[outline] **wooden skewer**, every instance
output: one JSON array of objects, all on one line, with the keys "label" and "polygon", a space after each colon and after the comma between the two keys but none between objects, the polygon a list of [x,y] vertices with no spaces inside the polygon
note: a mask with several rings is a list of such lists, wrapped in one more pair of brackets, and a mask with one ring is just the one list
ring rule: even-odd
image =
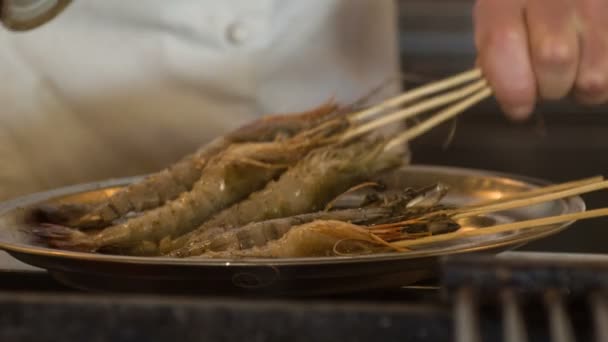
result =
[{"label": "wooden skewer", "polygon": [[408,118],[416,116],[429,110],[437,108],[466,97],[478,91],[487,87],[487,81],[481,80],[469,86],[445,94],[439,95],[402,110],[400,110],[356,127],[351,130],[346,132],[341,138],[342,141],[346,141],[364,134],[377,128],[398,121],[404,120]]},{"label": "wooden skewer", "polygon": [[379,105],[368,108],[353,115],[353,119],[358,121],[367,119],[368,117],[373,116],[383,111],[395,108],[399,106],[427,95],[448,89],[458,85],[478,79],[483,75],[479,67],[466,72],[414,89],[382,102]]},{"label": "wooden skewer", "polygon": [[491,200],[472,205],[466,206],[467,209],[472,209],[498,203],[537,196],[578,187],[590,184],[598,183],[604,181],[604,176],[597,176],[563,183],[541,187],[526,191],[509,195],[499,199]]},{"label": "wooden skewer", "polygon": [[[453,219],[461,219],[486,213],[512,209],[525,206],[533,205],[558,199],[565,198],[608,188],[608,181],[592,183],[598,179],[602,179],[602,177],[595,177],[577,181],[569,182],[548,187],[548,190],[562,189],[564,190],[551,192],[545,191],[543,195],[540,191],[536,191],[539,195],[533,198],[518,198],[508,201],[497,203],[492,203],[485,206],[480,206],[441,210],[433,212],[429,214],[403,221],[369,227],[369,230],[375,232],[381,232],[385,230],[389,230],[417,223],[421,220],[440,215],[446,215]],[[544,188],[534,190],[545,190]]]},{"label": "wooden skewer", "polygon": [[[436,216],[443,215],[449,216],[453,219],[459,219],[478,215],[486,213],[506,210],[548,202],[554,200],[575,196],[608,188],[608,181],[603,181],[598,183],[592,183],[584,185],[580,185],[576,187],[568,188],[564,185],[565,190],[558,191],[539,195],[531,198],[525,197],[502,201],[498,203],[491,203],[487,205],[479,205],[471,207],[465,207],[453,209],[447,209],[435,211],[417,218],[401,222],[397,222],[385,226],[391,227],[410,224],[423,219],[428,219]],[[569,184],[575,184],[573,182]]]},{"label": "wooden skewer", "polygon": [[608,216],[608,208],[603,208],[579,213],[567,214],[544,218],[528,220],[498,225],[481,229],[463,232],[455,232],[423,238],[415,240],[405,240],[391,243],[394,247],[403,248],[433,243],[448,241],[460,238],[472,237],[492,234],[496,234],[520,230],[540,227],[550,225],[576,221],[586,219]]},{"label": "wooden skewer", "polygon": [[484,84],[484,86],[476,93],[456,104],[437,114],[425,121],[407,130],[403,133],[390,141],[385,148],[385,150],[389,150],[421,135],[440,124],[452,118],[488,97],[492,94],[492,90]]},{"label": "wooden skewer", "polygon": [[517,199],[510,201],[478,207],[471,210],[466,209],[462,213],[460,209],[456,209],[456,214],[450,216],[454,219],[459,219],[478,215],[486,213],[507,210],[521,207],[534,205],[559,199],[575,196],[608,188],[608,181],[604,181],[599,183],[590,184],[571,189],[568,189],[552,193],[537,196],[530,198]]}]

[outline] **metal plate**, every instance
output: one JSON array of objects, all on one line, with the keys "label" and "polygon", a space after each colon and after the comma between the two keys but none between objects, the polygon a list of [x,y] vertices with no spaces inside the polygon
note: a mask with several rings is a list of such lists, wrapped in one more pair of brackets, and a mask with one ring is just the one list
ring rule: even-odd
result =
[{"label": "metal plate", "polygon": [[[420,247],[410,252],[336,257],[279,259],[240,259],[236,260],[157,258],[134,257],[72,252],[46,248],[36,244],[20,220],[28,207],[50,202],[94,202],[140,178],[130,178],[65,188],[25,197],[0,205],[0,247],[16,258],[28,264],[46,269],[61,282],[77,288],[101,291],[115,290],[145,292],[204,292],[215,293],[312,295],[404,286],[434,275],[438,264],[438,257],[451,254],[481,252],[494,254],[558,232],[567,227],[570,223],[495,235],[463,239]],[[469,203],[499,198],[506,195],[520,192],[547,183],[524,177],[474,170],[444,167],[422,166],[411,166],[381,177],[391,187],[420,187],[439,182],[446,184],[451,188],[443,203],[459,206]],[[496,213],[468,221],[463,229],[478,229],[499,223],[584,211],[586,206],[580,197],[574,197],[519,209]]]}]

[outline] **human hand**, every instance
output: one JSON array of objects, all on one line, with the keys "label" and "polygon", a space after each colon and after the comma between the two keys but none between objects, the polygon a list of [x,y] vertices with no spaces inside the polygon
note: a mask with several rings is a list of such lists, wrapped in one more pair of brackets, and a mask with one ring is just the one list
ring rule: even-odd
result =
[{"label": "human hand", "polygon": [[494,91],[495,96],[506,114],[512,119],[519,120],[528,118],[538,100],[556,100],[572,95],[583,104],[595,105],[608,102],[608,0],[477,0],[474,12],[475,40],[478,53],[478,62]]}]

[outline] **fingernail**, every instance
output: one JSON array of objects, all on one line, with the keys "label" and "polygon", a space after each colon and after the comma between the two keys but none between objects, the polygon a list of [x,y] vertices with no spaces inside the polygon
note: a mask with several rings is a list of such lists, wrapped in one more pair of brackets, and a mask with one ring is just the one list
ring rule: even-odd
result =
[{"label": "fingernail", "polygon": [[531,114],[533,110],[533,108],[529,106],[519,106],[521,107],[516,107],[508,111],[509,116],[512,118],[516,120],[523,120],[528,118]]}]

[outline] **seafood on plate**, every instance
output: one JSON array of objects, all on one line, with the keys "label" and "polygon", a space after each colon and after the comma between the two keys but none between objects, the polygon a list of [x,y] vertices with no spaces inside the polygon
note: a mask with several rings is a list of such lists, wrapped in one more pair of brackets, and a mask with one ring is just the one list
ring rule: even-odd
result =
[{"label": "seafood on plate", "polygon": [[[368,186],[375,176],[407,166],[409,157],[405,144],[491,95],[491,91],[478,69],[401,94],[378,105],[353,112],[330,102],[300,114],[270,116],[219,137],[165,169],[128,186],[95,205],[66,204],[36,208],[31,212],[38,212],[32,231],[50,247],[68,250],[154,257],[234,258],[277,258],[327,256],[384,252],[404,252],[416,245],[460,236],[459,219],[597,190],[607,186],[601,177],[541,189],[493,203],[482,203],[463,208],[448,208],[440,202],[449,190],[438,183],[423,189],[388,189],[379,184]],[[338,206],[339,198],[359,188],[366,188],[364,200]],[[380,134],[381,127],[411,119],[418,120],[402,132]],[[444,95],[427,99],[423,97],[465,82],[472,84]],[[423,121],[417,118],[428,110],[448,106]],[[404,104],[415,100],[420,102],[404,108]],[[492,227],[498,229],[522,229],[513,227]]]},{"label": "seafood on plate", "polygon": [[[279,239],[294,227],[316,221],[336,221],[370,225],[390,221],[394,222],[435,210],[440,210],[439,202],[446,193],[445,188],[441,183],[433,187],[420,190],[406,189],[399,193],[383,192],[376,192],[373,200],[367,199],[363,205],[351,208],[328,210],[321,210],[298,215],[284,215],[280,217],[266,220],[254,220],[240,227],[215,225],[210,228],[194,231],[170,242],[161,247],[162,252],[170,256],[182,257],[202,255],[208,252],[242,250],[262,246],[271,241]],[[444,231],[431,227],[433,231],[425,231],[425,227],[413,227],[417,233],[437,234],[458,229],[457,223],[445,221]],[[439,190],[442,196],[436,196]],[[431,206],[429,200],[434,202]]]}]

